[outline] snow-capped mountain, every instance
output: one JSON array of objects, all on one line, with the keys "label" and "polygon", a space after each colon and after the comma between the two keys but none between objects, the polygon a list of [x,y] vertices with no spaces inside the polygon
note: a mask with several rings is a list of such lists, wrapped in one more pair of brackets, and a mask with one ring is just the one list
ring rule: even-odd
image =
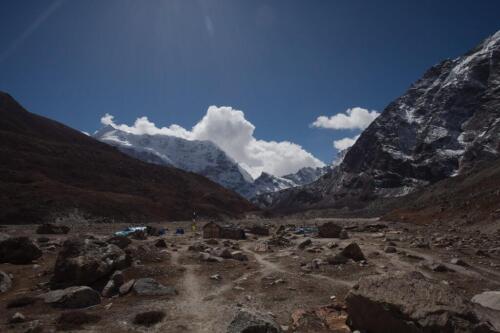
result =
[{"label": "snow-capped mountain", "polygon": [[257,195],[302,185],[313,181],[326,172],[324,168],[303,168],[295,174],[279,177],[264,173],[254,180],[248,172],[216,145],[210,141],[188,140],[177,137],[165,135],[151,135],[143,134],[139,135],[123,131],[109,125],[93,134],[93,137],[100,141],[114,146],[126,154],[149,163],[168,165],[188,171],[200,174],[221,185],[236,192],[249,199]]},{"label": "snow-capped mountain", "polygon": [[168,165],[188,171],[200,174],[225,187],[233,190],[245,197],[250,197],[254,195],[253,181],[252,177],[231,158],[211,141],[188,140],[168,135],[137,135],[120,130],[108,125],[95,133],[93,137],[105,143],[115,146],[124,153],[147,162],[162,165]]},{"label": "snow-capped mountain", "polygon": [[419,188],[448,177],[452,177],[465,172],[478,163],[494,160],[500,156],[500,30],[465,55],[452,60],[446,60],[431,68],[400,97],[388,105],[383,112],[362,134],[345,155],[339,165],[315,182],[299,188],[282,191],[265,197],[264,203],[278,209],[290,207],[344,207],[361,206],[374,198],[402,196]]}]

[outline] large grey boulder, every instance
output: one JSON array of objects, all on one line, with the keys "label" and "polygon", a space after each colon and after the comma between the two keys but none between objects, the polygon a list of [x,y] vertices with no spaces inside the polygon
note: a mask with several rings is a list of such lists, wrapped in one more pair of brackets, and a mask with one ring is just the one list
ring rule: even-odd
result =
[{"label": "large grey boulder", "polygon": [[171,286],[165,286],[161,284],[152,278],[140,278],[135,281],[132,288],[136,294],[143,296],[163,296],[167,295],[169,296],[173,296],[177,294],[177,292],[175,288]]},{"label": "large grey boulder", "polygon": [[106,279],[116,270],[122,269],[130,265],[130,259],[125,252],[115,245],[93,239],[81,239],[73,238],[65,241],[56,261],[54,269],[54,274],[50,282],[52,289],[64,288],[69,286],[90,285],[102,279]]},{"label": "large grey boulder", "polygon": [[231,322],[227,330],[227,333],[282,333],[282,330],[279,324],[278,324],[271,318],[265,315],[246,309],[241,309],[237,314]]},{"label": "large grey boulder", "polygon": [[475,295],[472,299],[472,302],[480,305],[486,308],[492,309],[495,310],[500,311],[500,291],[489,291],[479,294]]},{"label": "large grey boulder", "polygon": [[0,271],[0,293],[3,293],[9,290],[12,286],[12,281],[8,274],[2,271]]},{"label": "large grey boulder", "polygon": [[54,307],[61,308],[73,309],[78,308],[84,308],[99,304],[100,304],[101,298],[98,292],[91,288],[86,286],[77,286],[59,290],[54,290],[42,295],[44,302],[49,304]]},{"label": "large grey boulder", "polygon": [[26,237],[11,237],[6,234],[0,234],[0,263],[23,264],[28,264],[42,256],[42,251],[34,244],[30,238]]},{"label": "large grey boulder", "polygon": [[491,327],[486,323],[482,323],[474,312],[470,303],[449,286],[426,278],[421,273],[415,272],[372,276],[361,278],[357,287],[349,292],[346,298],[348,317],[348,322],[351,328],[372,333],[403,332],[407,333],[458,332],[492,332]]}]

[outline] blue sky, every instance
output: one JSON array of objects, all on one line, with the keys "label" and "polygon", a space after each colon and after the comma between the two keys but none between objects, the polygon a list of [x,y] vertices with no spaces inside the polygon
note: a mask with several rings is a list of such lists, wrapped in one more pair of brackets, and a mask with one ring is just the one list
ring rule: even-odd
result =
[{"label": "blue sky", "polygon": [[132,124],[138,117],[145,116],[159,127],[177,124],[189,130],[205,115],[210,105],[227,106],[243,111],[247,121],[255,126],[254,138],[267,141],[288,141],[298,144],[324,162],[331,162],[336,153],[332,141],[359,134],[359,129],[323,129],[309,126],[319,116],[332,116],[354,107],[380,111],[392,100],[398,96],[429,67],[442,60],[460,55],[500,28],[500,1],[429,1],[309,1],[277,0],[273,1],[111,0],[1,0],[0,8],[0,90],[9,92],[31,111],[53,118],[77,129],[92,132],[100,127],[100,118],[106,113],[113,114],[117,123]]}]

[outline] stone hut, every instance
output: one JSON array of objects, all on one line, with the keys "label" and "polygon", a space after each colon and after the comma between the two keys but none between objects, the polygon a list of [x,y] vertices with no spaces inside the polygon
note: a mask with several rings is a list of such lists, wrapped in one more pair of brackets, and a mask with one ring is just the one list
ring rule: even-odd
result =
[{"label": "stone hut", "polygon": [[228,225],[222,226],[215,222],[209,222],[203,226],[203,238],[213,238],[232,239],[237,240],[241,239],[245,239],[245,233],[243,229],[236,226]]},{"label": "stone hut", "polygon": [[209,222],[203,226],[203,238],[221,238],[221,231],[222,227],[218,224],[214,222]]}]

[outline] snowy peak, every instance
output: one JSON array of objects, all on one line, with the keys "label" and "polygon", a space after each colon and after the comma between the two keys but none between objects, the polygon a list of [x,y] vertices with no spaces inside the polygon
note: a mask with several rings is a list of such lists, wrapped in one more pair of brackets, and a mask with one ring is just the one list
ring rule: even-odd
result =
[{"label": "snowy peak", "polygon": [[97,132],[92,136],[101,141],[109,144],[115,146],[123,152],[136,158],[152,163],[171,166],[200,174],[224,186],[237,192],[246,197],[250,196],[254,193],[251,187],[251,176],[232,159],[213,143],[209,141],[188,140],[172,136],[164,135],[149,135],[145,134],[139,135],[122,131],[111,126],[107,126]]}]

